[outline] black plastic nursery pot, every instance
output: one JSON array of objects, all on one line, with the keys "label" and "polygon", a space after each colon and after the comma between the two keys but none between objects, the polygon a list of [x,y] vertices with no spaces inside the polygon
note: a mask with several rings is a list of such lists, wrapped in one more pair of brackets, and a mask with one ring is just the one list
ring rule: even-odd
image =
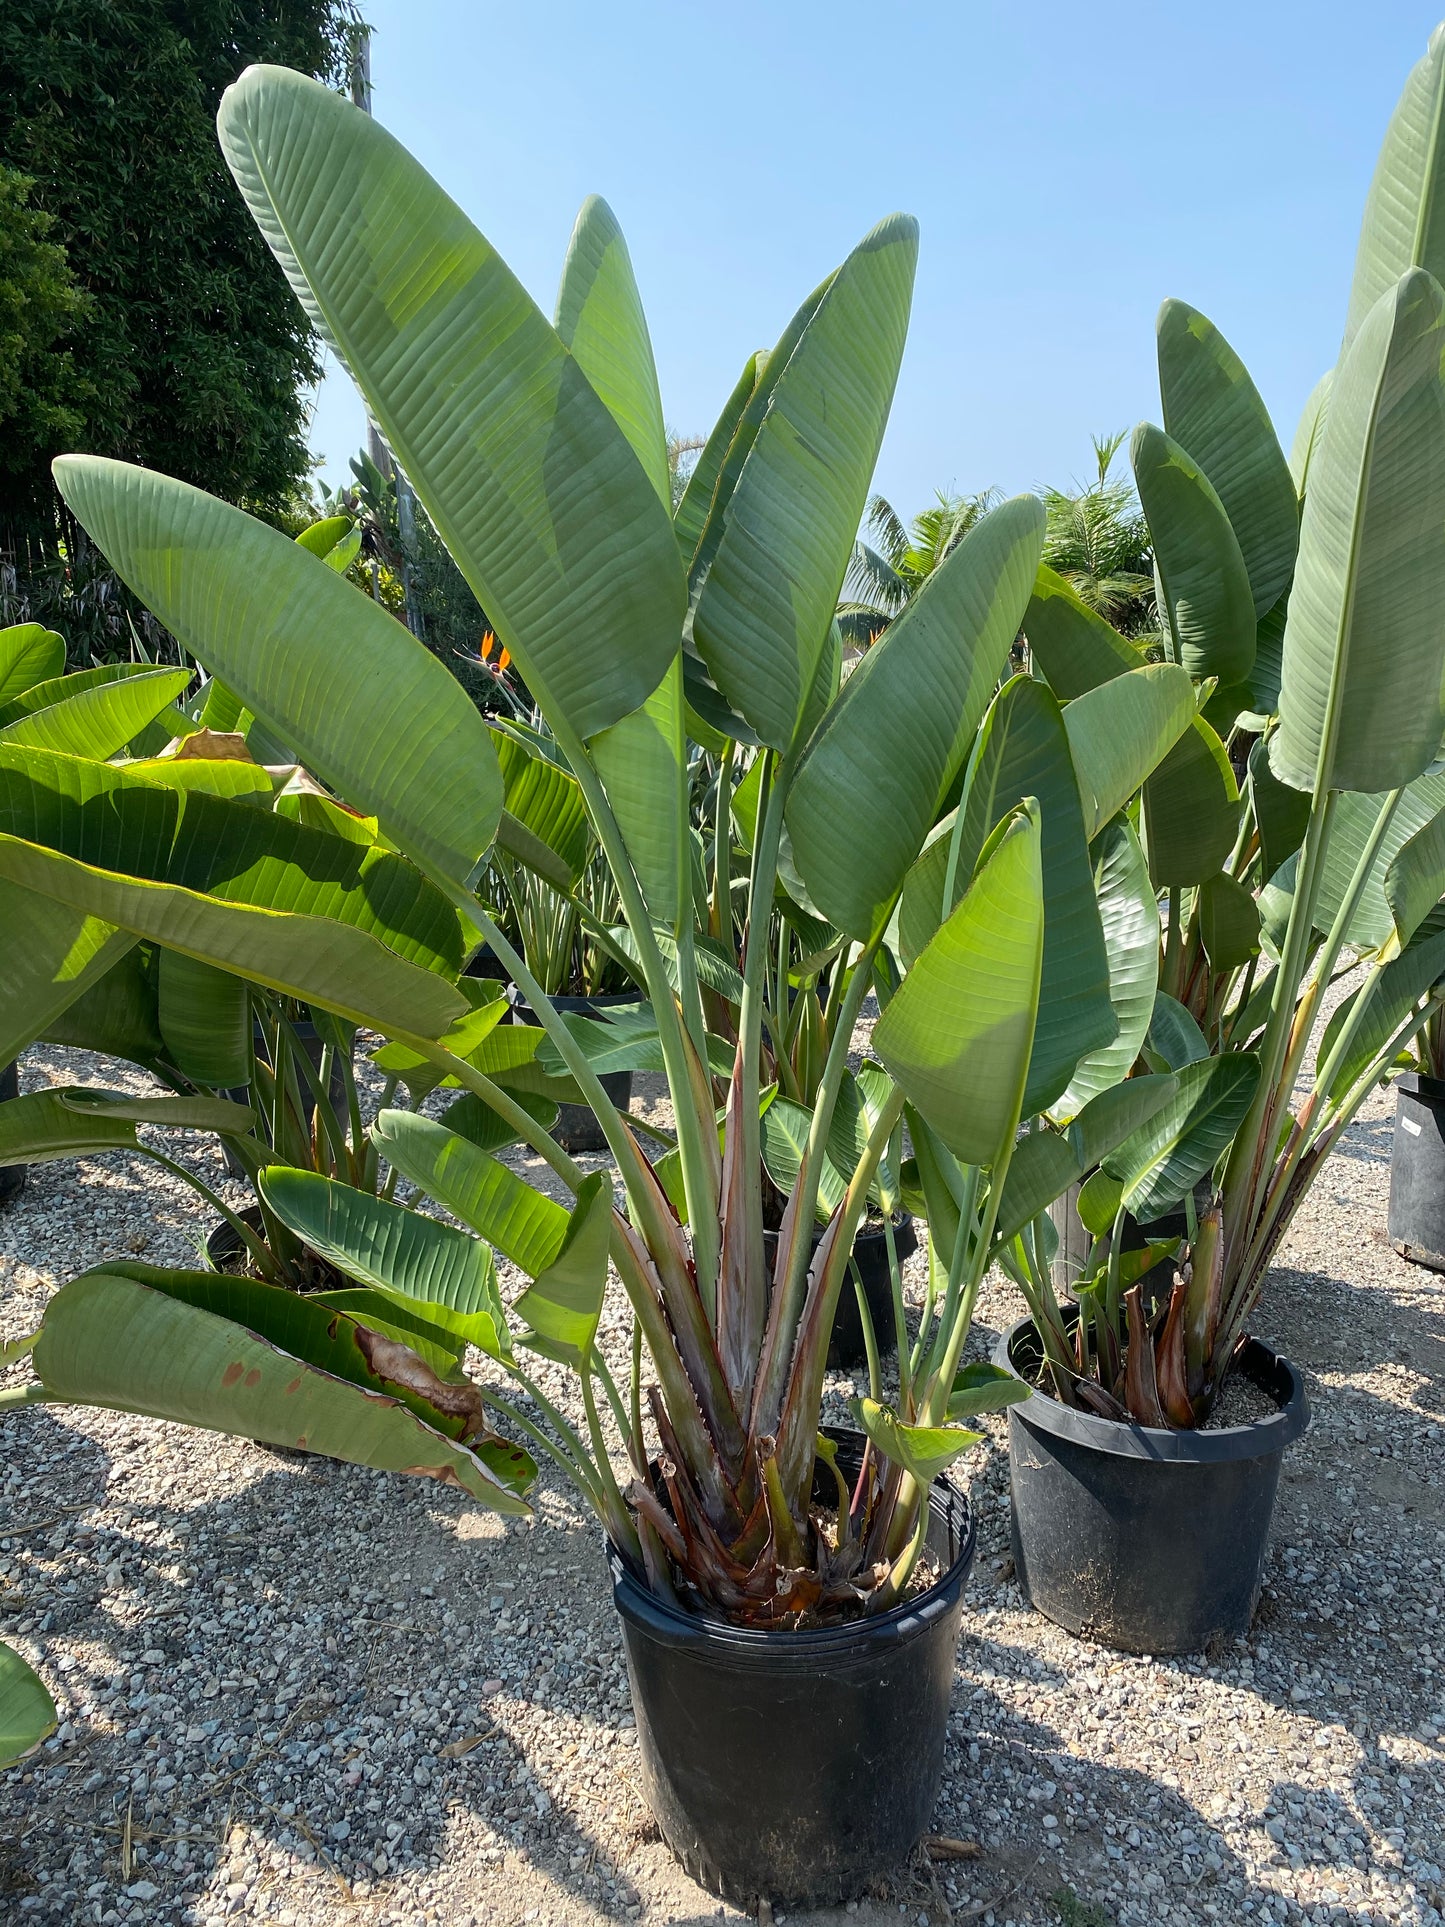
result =
[{"label": "black plastic nursery pot", "polygon": [[474,979],[489,979],[507,984],[511,982],[510,972],[489,944],[484,943],[465,964],[463,974]]},{"label": "black plastic nursery pot", "polygon": [[[897,1348],[886,1232],[882,1224],[863,1223],[855,1238],[853,1249],[881,1358],[892,1355]],[[850,1276],[840,1295],[828,1352],[828,1365],[835,1370],[852,1370],[866,1363],[866,1350],[861,1316]],[[895,1248],[900,1266],[917,1248],[917,1235],[912,1214],[900,1210],[893,1222]],[[775,1265],[779,1233],[764,1230],[765,1255],[770,1275]],[[814,1236],[814,1252],[822,1232]]]},{"label": "black plastic nursery pot", "polygon": [[[1247,1425],[1194,1432],[1139,1427],[1076,1411],[1041,1392],[1009,1410],[1013,1555],[1021,1587],[1035,1608],[1068,1630],[1120,1650],[1160,1655],[1202,1650],[1214,1640],[1247,1633],[1258,1599],[1284,1450],[1305,1431],[1309,1416],[1303,1381],[1293,1364],[1252,1338],[1235,1366],[1275,1403],[1273,1414]],[[999,1339],[994,1361],[1032,1383],[1043,1359],[1034,1321],[1025,1318]]]},{"label": "black plastic nursery pot", "polygon": [[[738,1904],[840,1901],[907,1859],[927,1829],[940,1782],[963,1594],[974,1557],[975,1527],[966,1499],[941,1479],[933,1485],[928,1543],[942,1569],[934,1585],[886,1613],[831,1629],[756,1632],[690,1614],[659,1599],[613,1547],[608,1547],[615,1604],[621,1620],[637,1728],[643,1790],[665,1839],[686,1870],[709,1890]],[[843,1469],[855,1474],[861,1461],[860,1436],[831,1430]]]},{"label": "black plastic nursery pot", "polygon": [[[573,1153],[606,1151],[608,1146],[600,1124],[588,1106],[565,1104],[559,1105],[559,1117],[552,1134],[566,1151]],[[593,996],[554,996],[549,1000],[560,1013],[594,1017],[609,1008],[636,1004],[644,998],[641,990],[627,993]],[[599,1082],[618,1111],[625,1111],[631,1101],[633,1074],[630,1070],[603,1075]],[[511,993],[514,1021],[539,1028],[540,1021],[528,1000],[513,988]]]},{"label": "black plastic nursery pot", "polygon": [[1445,1082],[1422,1074],[1406,1073],[1395,1079],[1397,1103],[1391,1158],[1387,1228],[1391,1246],[1408,1260],[1445,1273]]},{"label": "black plastic nursery pot", "polygon": [[[27,1165],[0,1165],[0,1203],[18,1194],[26,1182]],[[0,1069],[0,1102],[11,1100],[19,1096],[18,1063],[12,1063]]]},{"label": "black plastic nursery pot", "polygon": [[[229,1272],[237,1264],[246,1248],[240,1235],[228,1219],[221,1218],[213,1227],[206,1237],[206,1254],[209,1268],[218,1272]],[[264,1230],[262,1214],[258,1206],[252,1205],[239,1210],[237,1215],[259,1234]]]}]

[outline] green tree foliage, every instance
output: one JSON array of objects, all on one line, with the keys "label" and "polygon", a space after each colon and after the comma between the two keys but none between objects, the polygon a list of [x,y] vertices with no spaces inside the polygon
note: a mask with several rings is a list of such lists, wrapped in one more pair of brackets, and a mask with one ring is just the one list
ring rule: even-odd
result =
[{"label": "green tree foliage", "polygon": [[1047,523],[1043,560],[1068,582],[1080,599],[1122,634],[1147,642],[1158,633],[1150,533],[1130,482],[1110,476],[1113,460],[1125,437],[1121,434],[1093,440],[1098,475],[1086,488],[1044,490]]},{"label": "green tree foliage", "polygon": [[[31,201],[52,223],[47,234],[31,229],[31,246],[61,246],[88,306],[44,392],[28,403],[28,433],[16,438],[0,375],[0,546],[36,585],[38,606],[22,613],[57,614],[56,560],[85,574],[50,487],[49,462],[56,453],[78,447],[159,468],[268,515],[278,515],[307,471],[303,391],[319,373],[314,335],[238,196],[218,150],[213,120],[223,89],[251,62],[275,61],[330,79],[341,75],[353,16],[344,0],[159,0],[7,0],[0,12],[0,163],[32,179]],[[102,643],[119,642],[115,608],[121,599],[113,586],[92,596]],[[67,601],[85,585],[66,580]]]},{"label": "green tree foliage", "polygon": [[71,443],[82,432],[91,390],[75,370],[72,342],[76,326],[91,306],[70,268],[64,248],[50,237],[55,218],[32,204],[33,180],[9,168],[0,167],[0,427],[0,475],[8,476],[31,469],[38,455]]},{"label": "green tree foliage", "polygon": [[975,523],[1002,499],[1001,490],[989,489],[963,497],[943,491],[907,527],[894,507],[880,494],[870,500],[865,527],[870,540],[859,539],[855,546],[837,613],[845,643],[862,649],[871,646]]}]

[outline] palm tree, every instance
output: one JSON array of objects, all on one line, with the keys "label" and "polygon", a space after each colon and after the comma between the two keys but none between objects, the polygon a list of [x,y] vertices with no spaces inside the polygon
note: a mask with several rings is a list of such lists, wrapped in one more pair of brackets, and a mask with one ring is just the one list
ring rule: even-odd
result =
[{"label": "palm tree", "polygon": [[1157,634],[1153,562],[1146,522],[1130,482],[1110,476],[1110,469],[1126,434],[1122,432],[1111,437],[1092,437],[1098,477],[1083,489],[1044,489],[1047,523],[1043,560],[1066,580],[1081,599],[1122,633],[1142,641]]},{"label": "palm tree", "polygon": [[859,539],[854,550],[837,615],[845,646],[866,649],[882,633],[962,537],[1001,499],[1001,491],[991,488],[967,497],[939,491],[935,503],[918,514],[909,529],[888,500],[878,494],[871,499],[864,528],[873,541]]}]

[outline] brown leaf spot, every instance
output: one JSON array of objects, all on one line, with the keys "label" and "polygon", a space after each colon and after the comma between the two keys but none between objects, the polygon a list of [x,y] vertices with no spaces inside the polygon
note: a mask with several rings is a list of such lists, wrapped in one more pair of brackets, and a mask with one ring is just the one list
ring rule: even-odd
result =
[{"label": "brown leaf spot", "polygon": [[431,1478],[444,1485],[452,1485],[462,1490],[462,1483],[452,1465],[441,1466],[418,1464],[401,1467],[404,1476],[418,1476]]},{"label": "brown leaf spot", "polygon": [[246,1373],[244,1382],[246,1389],[253,1389],[260,1383],[261,1373],[259,1368],[254,1367]]},{"label": "brown leaf spot", "polygon": [[285,1395],[289,1396],[294,1394],[301,1388],[303,1381],[302,1376],[296,1376],[285,1388]]},{"label": "brown leaf spot", "polygon": [[222,1382],[223,1388],[229,1388],[235,1385],[242,1376],[245,1370],[244,1364],[237,1360],[227,1367],[223,1375]]},{"label": "brown leaf spot", "polygon": [[181,739],[173,751],[172,760],[216,760],[254,762],[244,735],[230,732],[219,732],[204,728]]},{"label": "brown leaf spot", "polygon": [[462,1438],[483,1429],[483,1403],[477,1387],[471,1383],[457,1384],[443,1381],[420,1356],[405,1345],[359,1326],[356,1330],[357,1343],[370,1370],[385,1383],[396,1385],[423,1399],[445,1417],[462,1420]]}]

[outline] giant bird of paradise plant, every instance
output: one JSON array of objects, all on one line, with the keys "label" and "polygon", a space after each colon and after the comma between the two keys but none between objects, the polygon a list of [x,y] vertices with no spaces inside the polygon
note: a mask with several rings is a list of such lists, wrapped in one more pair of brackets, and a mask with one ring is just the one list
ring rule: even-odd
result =
[{"label": "giant bird of paradise plant", "polygon": [[[674,514],[652,350],[624,242],[604,203],[583,207],[549,323],[484,238],[383,128],[302,76],[260,67],[227,92],[219,118],[223,152],[268,244],[340,357],[524,678],[611,869],[648,1004],[612,1026],[561,1018],[485,908],[476,883],[495,840],[560,880],[541,814],[519,815],[495,738],[440,663],[320,559],[196,488],[110,460],[66,456],[55,470],[67,502],[120,573],[238,706],[376,840],[333,822],[304,839],[241,797],[180,794],[125,768],[0,744],[0,881],[54,933],[0,1006],[10,1035],[140,939],[383,1032],[391,1069],[461,1086],[466,1123],[386,1109],[372,1127],[377,1151],[464,1228],[320,1175],[273,1165],[259,1176],[270,1210],[356,1285],[325,1306],[250,1280],[112,1264],[73,1280],[52,1301],[33,1348],[34,1380],[4,1397],[117,1405],[454,1481],[499,1510],[524,1511],[535,1450],[559,1464],[658,1592],[750,1625],[880,1610],[907,1586],[924,1539],[929,1480],[976,1439],[967,1421],[1021,1388],[963,1360],[972,1307],[987,1265],[1057,1192],[1177,1094],[1172,1075],[1120,1082],[1102,1062],[1122,1023],[1092,855],[1101,838],[1138,850],[1119,808],[1190,724],[1196,703],[1184,669],[1143,666],[1075,705],[1003,670],[1038,571],[1044,510],[1031,496],[1002,503],[958,542],[858,671],[841,686],[833,616],[894,389],[918,246],[910,219],[885,219],[806,300],[772,351],[750,359]],[[856,1409],[869,1444],[863,1473],[825,1520],[812,1495],[833,1460],[819,1427],[828,1337],[860,1211],[906,1108],[927,1158],[935,1208],[931,1297],[891,1405],[875,1381]],[[849,971],[771,1271],[763,1253],[760,1048],[767,925],[782,873],[847,940]],[[736,1044],[721,1051],[705,1020],[688,811],[688,734],[752,747],[758,761]],[[438,901],[504,960],[544,1024],[517,1056],[503,1043],[496,1000],[413,934]],[[598,1079],[627,1060],[665,1069],[676,1117],[676,1145],[654,1166]],[[527,1101],[565,1087],[596,1110],[617,1172],[583,1177]],[[586,1425],[515,1399],[531,1350],[576,1370]],[[884,947],[907,960],[859,1074],[847,1067],[853,1023]],[[619,1385],[596,1341],[610,1266],[635,1318],[632,1383]],[[573,1202],[542,1196],[494,1153],[511,1136],[543,1157]],[[809,1235],[828,1168],[844,1180],[815,1257]],[[1047,1117],[1085,1064],[1095,1088],[1056,1125]],[[531,1280],[513,1304],[498,1289],[494,1249]],[[469,1343],[490,1362],[480,1386],[461,1369]],[[610,1408],[627,1462],[614,1464],[602,1420]]]},{"label": "giant bird of paradise plant", "polygon": [[[1253,381],[1219,329],[1184,301],[1166,301],[1157,322],[1163,426],[1141,425],[1132,441],[1135,478],[1150,530],[1166,651],[1194,680],[1201,711],[1132,801],[1150,874],[1165,903],[1157,984],[1139,1066],[1173,1070],[1194,1102],[1188,1142],[1170,1136],[1162,1112],[1150,1142],[1105,1156],[1080,1193],[1079,1211],[1096,1240],[1076,1289],[1081,1313],[1070,1329],[1047,1279],[1042,1229],[1012,1254],[1050,1353],[1058,1396],[1106,1415],[1188,1429],[1211,1413],[1273,1257],[1319,1170],[1364,1101],[1445,1005],[1445,633],[1439,614],[1445,595],[1445,249],[1436,216],[1445,199],[1445,28],[1437,28],[1391,119],[1366,207],[1340,359],[1311,395],[1287,461]],[[1089,701],[1139,662],[1133,647],[1045,569],[1024,622],[1035,657],[1058,695]],[[1173,1287],[1152,1311],[1118,1274],[1125,1218],[1150,1221],[1182,1202],[1190,1229]],[[1364,980],[1330,1015],[1307,1076],[1309,1052],[1331,984],[1363,964]]]}]

